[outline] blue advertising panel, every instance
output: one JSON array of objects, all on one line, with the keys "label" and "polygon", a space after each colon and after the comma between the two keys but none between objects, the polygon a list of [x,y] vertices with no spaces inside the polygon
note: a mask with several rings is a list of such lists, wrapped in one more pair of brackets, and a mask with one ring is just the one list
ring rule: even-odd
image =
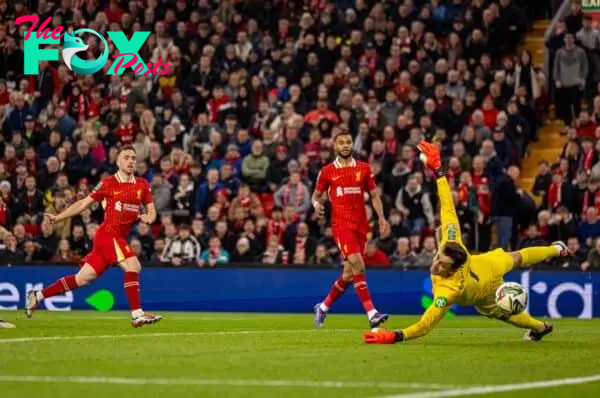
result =
[{"label": "blue advertising panel", "polygon": [[[147,310],[180,311],[269,312],[305,313],[311,311],[314,304],[320,301],[329,290],[333,281],[339,276],[339,270],[329,269],[252,269],[246,268],[190,269],[147,268],[142,271],[142,300]],[[591,318],[600,316],[600,274],[575,272],[529,271],[509,273],[506,279],[520,283],[530,292],[529,309],[534,316]],[[380,309],[397,314],[420,314],[431,302],[431,285],[428,273],[424,271],[373,270],[368,273],[369,286],[374,300]],[[123,290],[123,273],[117,268],[108,271],[98,280],[91,285],[45,301],[42,307],[56,311],[91,309],[103,311],[129,309]],[[76,267],[60,266],[20,266],[16,267],[0,267],[0,309],[12,309],[23,308],[26,292],[32,289],[39,289],[59,278],[77,271]],[[348,293],[337,302],[334,309],[335,313],[363,313],[360,304],[351,288]],[[448,316],[475,314],[472,308],[454,307]]]}]

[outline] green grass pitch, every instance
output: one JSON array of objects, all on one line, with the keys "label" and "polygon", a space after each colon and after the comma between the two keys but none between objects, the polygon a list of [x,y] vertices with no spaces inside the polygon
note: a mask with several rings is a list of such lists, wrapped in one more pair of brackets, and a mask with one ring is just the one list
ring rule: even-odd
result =
[{"label": "green grass pitch", "polygon": [[[40,311],[29,321],[19,312],[0,312],[0,317],[16,324],[17,329],[0,329],[0,398],[44,397],[118,398],[135,395],[145,397],[278,397],[292,398],[299,397],[347,398],[356,397],[406,397],[425,398],[476,395],[495,397],[600,397],[600,320],[589,321],[568,319],[555,320],[555,332],[539,343],[522,341],[523,331],[496,321],[475,317],[460,317],[445,320],[426,338],[406,343],[387,346],[368,346],[362,343],[362,333],[366,325],[366,317],[330,314],[324,329],[313,330],[311,315],[257,314],[210,314],[166,313],[161,324],[132,329],[128,321],[128,313],[71,312],[65,313]],[[392,316],[386,327],[393,328],[410,325],[417,317]]]}]

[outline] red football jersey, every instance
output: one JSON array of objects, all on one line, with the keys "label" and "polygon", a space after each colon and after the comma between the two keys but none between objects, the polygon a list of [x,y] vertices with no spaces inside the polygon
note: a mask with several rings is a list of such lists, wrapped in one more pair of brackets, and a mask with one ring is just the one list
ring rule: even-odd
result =
[{"label": "red football jersey", "polygon": [[349,228],[356,231],[367,233],[370,231],[367,218],[365,204],[365,192],[369,192],[376,188],[374,177],[367,163],[353,160],[350,166],[342,166],[337,159],[322,169],[317,180],[315,191],[322,192],[327,191],[332,208],[331,223],[333,228]]},{"label": "red football jersey", "polygon": [[149,204],[153,202],[150,186],[147,180],[139,177],[134,177],[129,181],[125,181],[120,178],[117,174],[106,177],[96,186],[90,197],[96,201],[100,201],[105,211],[104,220],[97,232],[106,232],[119,235],[126,238],[129,234],[133,225],[137,220],[140,214],[141,206]]}]

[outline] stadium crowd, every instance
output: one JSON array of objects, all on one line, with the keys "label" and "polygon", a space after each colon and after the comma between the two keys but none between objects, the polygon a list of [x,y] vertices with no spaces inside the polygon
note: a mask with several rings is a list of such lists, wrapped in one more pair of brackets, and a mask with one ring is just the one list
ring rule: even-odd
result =
[{"label": "stadium crowd", "polygon": [[[593,242],[600,234],[600,185],[591,177],[600,164],[599,130],[600,100],[597,95],[599,34],[589,29],[576,7],[548,45],[556,52],[553,80],[531,65],[531,53],[516,51],[540,2],[468,0],[275,0],[77,1],[0,1],[0,218],[3,262],[75,262],[90,250],[91,238],[102,219],[101,205],[54,227],[43,221],[43,212],[57,213],[88,193],[103,176],[115,172],[117,147],[131,143],[137,150],[138,175],[149,180],[160,219],[155,225],[138,224],[129,244],[143,261],[209,266],[236,263],[339,265],[339,253],[327,221],[314,216],[309,198],[321,167],[333,159],[332,136],[345,129],[354,134],[356,155],[369,164],[382,191],[391,228],[389,236],[377,236],[375,222],[364,260],[368,266],[428,267],[435,253],[436,199],[434,181],[419,161],[414,145],[423,138],[441,143],[466,241],[473,251],[486,251],[492,246],[516,248],[564,238],[577,251],[576,259],[562,266],[575,268],[600,267],[600,245]],[[41,62],[39,76],[24,75],[24,34],[28,27],[14,25],[15,17],[34,13],[68,29],[89,28],[96,31],[153,32],[139,52],[144,61],[170,63],[170,71],[164,75],[134,76],[130,68],[121,75],[106,75],[111,57],[103,71],[89,76],[73,74],[62,62]],[[545,117],[550,100],[549,79],[559,82],[557,112],[569,125],[573,107],[586,97],[592,105],[564,132],[570,137],[561,161],[542,163],[534,193],[544,197],[541,210],[530,195],[518,188],[519,166]],[[96,59],[103,47],[91,36],[83,58]],[[580,63],[580,75],[571,75],[573,57]],[[494,223],[498,242],[491,242]],[[111,55],[117,50],[109,39]]]}]

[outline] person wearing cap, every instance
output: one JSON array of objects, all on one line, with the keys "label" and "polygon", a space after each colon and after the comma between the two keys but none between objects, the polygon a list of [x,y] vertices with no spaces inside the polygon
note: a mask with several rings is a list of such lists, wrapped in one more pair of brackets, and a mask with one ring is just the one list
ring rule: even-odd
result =
[{"label": "person wearing cap", "polygon": [[228,144],[225,156],[221,161],[219,165],[219,170],[224,166],[222,165],[228,164],[232,167],[234,175],[240,175],[242,171],[242,160],[238,146],[235,144]]}]

